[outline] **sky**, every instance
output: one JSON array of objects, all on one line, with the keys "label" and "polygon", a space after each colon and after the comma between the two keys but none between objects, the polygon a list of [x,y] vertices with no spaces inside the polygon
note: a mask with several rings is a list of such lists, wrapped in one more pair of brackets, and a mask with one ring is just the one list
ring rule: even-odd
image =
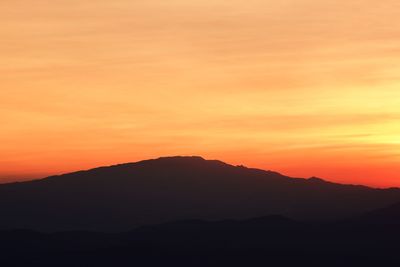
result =
[{"label": "sky", "polygon": [[280,0],[112,0],[1,0],[0,6],[0,182],[23,180],[106,165],[174,155],[198,155],[231,163],[272,170],[296,177],[318,176],[331,181],[383,187],[400,186],[400,2],[396,0]]}]

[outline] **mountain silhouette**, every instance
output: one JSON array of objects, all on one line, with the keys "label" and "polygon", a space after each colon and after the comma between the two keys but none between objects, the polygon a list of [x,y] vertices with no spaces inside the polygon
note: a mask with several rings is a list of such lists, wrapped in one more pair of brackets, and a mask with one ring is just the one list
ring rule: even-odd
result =
[{"label": "mountain silhouette", "polygon": [[206,160],[200,157],[168,157],[93,169],[26,182],[6,184],[0,185],[0,229],[29,229],[45,231],[80,230],[113,231],[125,231],[141,225],[164,223],[171,221],[197,219],[207,220],[240,219],[259,217],[272,214],[277,214],[298,220],[340,220],[387,206],[400,201],[400,189],[375,189],[363,186],[335,184],[314,177],[309,179],[291,178],[275,172],[230,165],[217,160]]},{"label": "mountain silhouette", "polygon": [[373,224],[390,225],[400,225],[400,202],[394,204],[392,204],[386,207],[380,208],[366,213],[356,219],[358,222],[363,223]]},{"label": "mountain silhouette", "polygon": [[219,221],[187,220],[140,227],[127,232],[109,233],[75,231],[71,232],[44,233],[24,230],[12,231],[0,231],[1,266],[147,266],[279,266],[336,266],[399,266],[400,262],[398,255],[398,241],[400,237],[400,231],[398,226],[356,224],[352,221],[334,222],[299,222],[277,215],[245,220],[223,220]]}]

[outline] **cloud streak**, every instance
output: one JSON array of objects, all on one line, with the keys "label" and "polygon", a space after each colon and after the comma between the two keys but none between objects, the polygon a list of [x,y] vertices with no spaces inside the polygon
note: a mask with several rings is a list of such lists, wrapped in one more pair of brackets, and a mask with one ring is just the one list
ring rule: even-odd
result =
[{"label": "cloud streak", "polygon": [[[298,0],[278,1],[253,0],[211,1],[205,0],[141,1],[119,0],[112,1],[44,0],[3,0],[0,7],[0,58],[2,62],[0,69],[0,123],[5,127],[0,134],[1,151],[0,176],[20,177],[24,173],[40,174],[66,171],[109,163],[163,155],[184,154],[199,154],[236,163],[281,170],[296,175],[325,175],[340,181],[360,177],[359,181],[374,184],[375,169],[386,170],[392,185],[400,185],[393,177],[396,172],[399,126],[400,86],[400,3],[393,0],[374,1],[370,0],[329,1]],[[343,163],[342,158],[352,158],[370,165],[361,171],[354,159]],[[309,164],[303,163],[307,157],[311,159]],[[378,185],[387,185],[383,179]]]}]

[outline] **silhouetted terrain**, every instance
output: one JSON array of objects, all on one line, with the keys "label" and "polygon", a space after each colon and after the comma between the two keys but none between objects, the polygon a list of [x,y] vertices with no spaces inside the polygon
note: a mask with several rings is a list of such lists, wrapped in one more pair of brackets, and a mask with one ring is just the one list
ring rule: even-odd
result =
[{"label": "silhouetted terrain", "polygon": [[18,228],[45,231],[84,230],[105,231],[126,231],[140,225],[155,224],[171,221],[194,219],[216,220],[229,219],[243,219],[274,214],[279,214],[296,220],[338,220],[358,216],[364,213],[384,207],[400,201],[400,189],[374,189],[362,186],[345,185],[330,183],[317,178],[305,179],[298,179],[287,177],[275,172],[232,166],[219,161],[211,161],[196,157],[171,157],[100,168],[27,182],[0,185],[0,229]]},{"label": "silhouetted terrain", "polygon": [[0,266],[195,266],[340,266],[399,266],[398,245],[400,238],[400,189],[374,189],[362,186],[345,185],[330,183],[317,178],[303,179],[286,177],[275,172],[232,166],[219,161],[210,161],[197,157],[172,157],[94,169],[28,182],[0,185],[0,227],[7,230],[0,231]]},{"label": "silhouetted terrain", "polygon": [[352,222],[330,223],[302,223],[278,216],[265,217],[242,221],[232,220],[216,221],[212,222],[199,220],[183,221],[137,228],[133,231],[121,233],[65,232],[49,234],[30,231],[0,231],[0,250],[2,254],[0,266],[153,266],[310,266],[399,266],[400,262],[398,255],[398,240],[400,240],[400,225],[356,224]]},{"label": "silhouetted terrain", "polygon": [[374,224],[389,225],[400,225],[400,202],[399,202],[386,207],[375,210],[362,215],[359,219],[358,217],[359,222]]}]

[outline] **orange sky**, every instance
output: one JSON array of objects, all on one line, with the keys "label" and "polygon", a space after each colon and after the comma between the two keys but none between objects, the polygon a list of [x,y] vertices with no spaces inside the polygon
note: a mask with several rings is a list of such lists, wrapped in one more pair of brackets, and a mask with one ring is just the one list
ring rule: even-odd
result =
[{"label": "orange sky", "polygon": [[2,0],[0,4],[0,181],[8,181],[42,176],[98,166],[170,155],[200,155],[233,163],[279,171],[292,176],[319,176],[333,181],[381,186],[400,186],[400,2],[396,0],[323,0],[245,0],[95,0]]}]

